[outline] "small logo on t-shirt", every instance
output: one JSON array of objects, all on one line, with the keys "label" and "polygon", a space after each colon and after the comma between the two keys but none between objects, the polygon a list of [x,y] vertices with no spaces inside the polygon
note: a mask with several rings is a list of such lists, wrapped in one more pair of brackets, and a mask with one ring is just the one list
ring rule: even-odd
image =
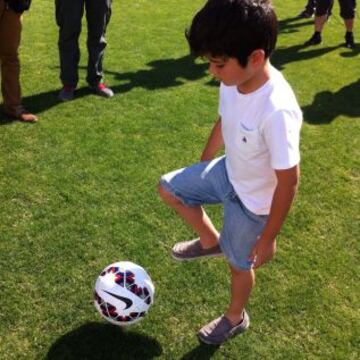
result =
[{"label": "small logo on t-shirt", "polygon": [[247,140],[245,136],[242,138],[242,141],[245,143],[247,143]]}]

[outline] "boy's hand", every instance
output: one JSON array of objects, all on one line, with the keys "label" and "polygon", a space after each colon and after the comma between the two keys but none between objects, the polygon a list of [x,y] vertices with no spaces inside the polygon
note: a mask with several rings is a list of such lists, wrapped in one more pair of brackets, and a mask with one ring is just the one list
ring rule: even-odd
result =
[{"label": "boy's hand", "polygon": [[253,268],[256,269],[258,268],[265,263],[271,260],[273,257],[276,251],[276,241],[275,239],[271,240],[264,239],[259,236],[257,241],[250,255],[249,260],[253,261]]}]

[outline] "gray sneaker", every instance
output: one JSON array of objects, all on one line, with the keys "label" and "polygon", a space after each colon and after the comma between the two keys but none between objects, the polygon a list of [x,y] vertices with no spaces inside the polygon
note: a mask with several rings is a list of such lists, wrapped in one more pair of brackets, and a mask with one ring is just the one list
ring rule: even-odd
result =
[{"label": "gray sneaker", "polygon": [[94,86],[91,86],[91,89],[98,95],[107,98],[113,97],[114,95],[113,91],[108,87],[107,87],[105,83],[100,83]]},{"label": "gray sneaker", "polygon": [[70,101],[74,99],[75,87],[64,85],[62,89],[60,91],[58,96],[59,100],[64,101],[62,102],[69,101]]},{"label": "gray sneaker", "polygon": [[182,242],[176,243],[172,249],[172,257],[178,261],[191,260],[202,257],[209,257],[222,256],[223,254],[219,245],[206,249],[203,248],[200,242],[199,238],[193,240]]},{"label": "gray sneaker", "polygon": [[234,326],[229,321],[224,315],[212,321],[201,329],[198,334],[199,339],[203,342],[210,345],[219,345],[221,344],[230,338],[239,334],[247,330],[250,324],[250,319],[246,311],[244,309],[243,316],[243,320],[238,325]]}]

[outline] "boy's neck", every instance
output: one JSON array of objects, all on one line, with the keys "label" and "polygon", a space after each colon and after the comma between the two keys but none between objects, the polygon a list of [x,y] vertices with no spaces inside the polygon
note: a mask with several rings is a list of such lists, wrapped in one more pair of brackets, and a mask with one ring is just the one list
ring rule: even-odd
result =
[{"label": "boy's neck", "polygon": [[251,93],[255,91],[264,85],[270,78],[270,64],[269,60],[267,60],[262,68],[257,72],[248,80],[241,84],[237,86],[237,90],[242,94],[247,94]]}]

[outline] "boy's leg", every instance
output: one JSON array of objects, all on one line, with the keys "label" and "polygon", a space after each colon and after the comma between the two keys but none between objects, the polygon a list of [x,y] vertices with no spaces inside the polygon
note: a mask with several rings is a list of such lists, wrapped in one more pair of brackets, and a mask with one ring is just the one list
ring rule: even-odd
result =
[{"label": "boy's leg", "polygon": [[[201,162],[186,168],[174,171],[161,177],[159,188],[159,194],[163,201],[178,212],[178,213],[193,229],[200,236],[200,241],[194,242],[195,246],[199,246],[203,249],[211,249],[218,246],[219,233],[218,232],[202,207],[203,204],[214,204],[221,203],[232,188],[227,176],[225,165],[225,158],[223,157],[211,161]],[[200,256],[211,255],[203,253]],[[217,252],[221,254],[220,248]],[[190,256],[194,258],[199,256]],[[192,241],[190,245],[194,245]]]},{"label": "boy's leg", "polygon": [[218,244],[219,234],[212,222],[206,213],[202,206],[196,206],[190,207],[185,205],[178,199],[169,192],[160,184],[159,187],[159,192],[160,196],[165,203],[172,208],[183,218],[186,223],[190,225],[195,232],[199,235],[201,244],[204,249],[210,248],[215,246]]},{"label": "boy's leg", "polygon": [[231,275],[231,300],[230,305],[225,315],[230,321],[233,326],[237,325],[242,321],[243,317],[243,312],[250,296],[253,287],[255,283],[255,273],[253,269],[249,270],[243,270],[237,269],[230,265]]},{"label": "boy's leg", "polygon": [[250,320],[245,308],[251,293],[255,280],[255,274],[254,270],[243,270],[237,269],[230,265],[231,275],[231,300],[230,305],[225,314],[207,324],[199,331],[198,335],[201,341],[208,344],[219,345],[221,344],[231,337],[246,331],[250,324]]},{"label": "boy's leg", "polygon": [[223,252],[230,264],[231,276],[231,299],[230,304],[224,315],[212,321],[201,329],[199,333],[199,337],[203,342],[211,344],[219,344],[225,341],[229,338],[244,331],[249,327],[250,321],[245,309],[248,300],[255,282],[255,274],[253,268],[253,262],[249,258],[253,248],[267,221],[268,216],[264,215],[257,215],[249,211],[244,205],[235,193],[228,195],[224,203],[224,225],[220,237],[220,245]]}]

